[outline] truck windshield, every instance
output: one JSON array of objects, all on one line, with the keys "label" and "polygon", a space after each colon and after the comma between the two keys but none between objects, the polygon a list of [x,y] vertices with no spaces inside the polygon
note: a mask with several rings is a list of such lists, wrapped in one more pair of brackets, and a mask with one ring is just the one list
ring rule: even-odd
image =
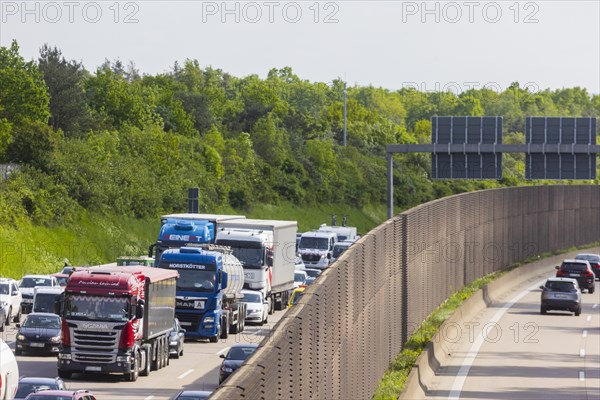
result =
[{"label": "truck windshield", "polygon": [[249,241],[231,240],[217,239],[217,244],[231,247],[234,255],[242,264],[246,268],[261,268],[265,266],[264,253],[263,248],[259,242]]},{"label": "truck windshield", "polygon": [[0,284],[0,295],[8,295],[9,293],[9,288],[8,284]]},{"label": "truck windshield", "polygon": [[65,301],[64,316],[68,318],[99,321],[128,321],[130,318],[130,300],[126,297],[110,297],[79,295],[67,295]]},{"label": "truck windshield", "polygon": [[177,291],[199,292],[215,292],[216,275],[216,271],[196,270],[189,270],[177,269],[180,275],[177,281],[176,288]]},{"label": "truck windshield", "polygon": [[300,239],[299,248],[302,249],[310,249],[327,250],[329,247],[329,242],[328,238],[310,237],[303,237]]}]

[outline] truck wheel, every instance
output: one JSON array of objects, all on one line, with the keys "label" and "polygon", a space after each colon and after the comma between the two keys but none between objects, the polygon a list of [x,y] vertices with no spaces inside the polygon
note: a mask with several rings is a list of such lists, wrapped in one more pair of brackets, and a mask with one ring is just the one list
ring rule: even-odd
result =
[{"label": "truck wheel", "polygon": [[64,371],[59,369],[58,372],[58,376],[62,379],[70,379],[72,376],[72,372],[68,371]]},{"label": "truck wheel", "polygon": [[236,334],[240,332],[241,331],[240,329],[242,325],[242,319],[238,319],[238,321],[237,323],[230,326],[229,333],[232,334]]},{"label": "truck wheel", "polygon": [[170,361],[169,346],[168,339],[169,338],[165,337],[164,344],[165,353],[164,354],[164,361],[165,359],[164,365],[165,367],[170,365]]},{"label": "truck wheel", "polygon": [[220,338],[225,339],[227,339],[229,334],[230,327],[228,318],[226,317],[224,317],[221,326],[222,326]]},{"label": "truck wheel", "polygon": [[144,349],[145,355],[145,363],[144,368],[140,371],[140,375],[142,376],[146,376],[150,375],[151,369],[151,347],[147,347]]},{"label": "truck wheel", "polygon": [[139,370],[140,358],[139,352],[136,352],[135,356],[134,363],[132,370],[133,371],[127,374],[126,375],[126,380],[131,382],[135,382],[137,379],[139,374]]},{"label": "truck wheel", "polygon": [[162,340],[159,340],[158,357],[158,369],[161,369],[165,367],[164,350],[164,344]]},{"label": "truck wheel", "polygon": [[274,306],[274,302],[271,295],[270,297],[269,295],[268,300],[269,305],[268,308],[268,314],[274,314],[275,310]]}]

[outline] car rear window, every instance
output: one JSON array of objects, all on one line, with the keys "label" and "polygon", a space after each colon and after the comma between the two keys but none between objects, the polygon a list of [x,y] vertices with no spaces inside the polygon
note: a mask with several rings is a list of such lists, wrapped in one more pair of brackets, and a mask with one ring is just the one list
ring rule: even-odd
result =
[{"label": "car rear window", "polygon": [[568,272],[583,272],[587,270],[587,265],[582,263],[563,263],[562,266],[562,270]]},{"label": "car rear window", "polygon": [[549,281],[546,283],[546,287],[554,291],[569,292],[576,292],[576,288],[572,282],[553,281]]}]

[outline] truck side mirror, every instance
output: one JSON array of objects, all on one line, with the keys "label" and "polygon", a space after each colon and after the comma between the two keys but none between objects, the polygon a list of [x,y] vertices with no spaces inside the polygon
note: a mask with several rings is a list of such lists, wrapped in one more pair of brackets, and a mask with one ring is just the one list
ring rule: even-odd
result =
[{"label": "truck side mirror", "polygon": [[144,316],[144,305],[142,304],[138,304],[138,305],[136,308],[135,318],[138,319],[142,319]]},{"label": "truck side mirror", "polygon": [[154,249],[156,245],[156,243],[152,244],[149,247],[148,253],[148,257],[152,257],[154,252]]},{"label": "truck side mirror", "polygon": [[226,272],[222,271],[221,272],[221,289],[223,289],[227,288],[228,284],[228,275]]}]

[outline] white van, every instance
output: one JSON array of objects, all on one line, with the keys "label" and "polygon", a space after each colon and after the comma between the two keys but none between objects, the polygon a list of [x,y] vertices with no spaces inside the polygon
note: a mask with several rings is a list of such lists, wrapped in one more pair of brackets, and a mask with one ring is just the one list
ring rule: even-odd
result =
[{"label": "white van", "polygon": [[64,287],[37,287],[34,289],[33,312],[41,312],[50,313],[61,314],[60,306],[61,304],[60,300],[61,296],[64,292]]},{"label": "white van", "polygon": [[14,399],[18,387],[19,375],[18,365],[15,357],[12,351],[6,343],[0,338],[0,399],[5,400],[10,400]]}]

